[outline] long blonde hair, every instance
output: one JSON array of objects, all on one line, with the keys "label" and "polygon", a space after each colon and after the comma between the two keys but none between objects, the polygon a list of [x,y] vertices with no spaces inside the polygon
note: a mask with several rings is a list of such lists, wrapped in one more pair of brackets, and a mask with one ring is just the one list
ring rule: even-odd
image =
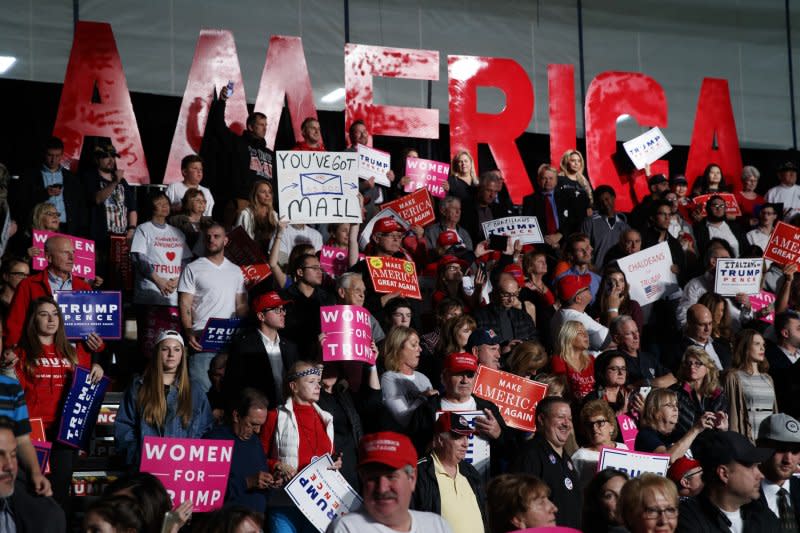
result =
[{"label": "long blonde hair", "polygon": [[591,359],[587,351],[577,352],[573,345],[575,339],[581,330],[585,331],[585,327],[580,322],[571,320],[564,323],[559,331],[556,344],[559,349],[559,354],[568,366],[578,371],[583,371],[588,365]]},{"label": "long blonde hair", "polygon": [[469,175],[470,181],[470,185],[474,186],[478,184],[478,179],[475,173],[475,168],[474,159],[468,151],[464,150],[461,150],[456,153],[451,162],[450,173],[457,178],[461,179],[455,170],[457,167],[457,162],[461,155],[465,155],[469,158],[470,162],[470,170]]},{"label": "long blonde hair", "polygon": [[576,174],[576,181],[589,197],[590,205],[593,205],[593,195],[591,187],[588,180],[584,174],[585,168],[585,162],[584,158],[580,152],[574,149],[569,149],[562,156],[560,164],[560,168],[564,176],[569,177],[568,168],[568,160],[573,155],[578,155],[582,165]]},{"label": "long blonde hair", "polygon": [[[162,428],[166,421],[167,409],[167,404],[163,379],[164,374],[160,353],[160,347],[167,339],[156,345],[154,354],[145,370],[142,378],[143,382],[137,396],[137,404],[141,410],[142,419],[151,426]],[[174,383],[178,390],[178,397],[176,415],[180,417],[183,428],[188,427],[192,414],[192,402],[187,360],[187,351],[185,346],[181,345],[181,358]]]},{"label": "long blonde hair", "polygon": [[400,354],[404,344],[413,335],[419,337],[416,331],[411,328],[403,326],[395,326],[389,332],[386,337],[384,344],[384,365],[386,370],[399,372],[401,364],[400,358]]},{"label": "long blonde hair", "polygon": [[678,371],[678,380],[688,382],[689,376],[689,368],[686,363],[690,357],[696,358],[700,362],[706,367],[707,371],[702,383],[698,392],[702,396],[709,396],[719,388],[719,371],[714,362],[706,351],[700,347],[696,346],[689,346],[683,354],[681,365]]}]

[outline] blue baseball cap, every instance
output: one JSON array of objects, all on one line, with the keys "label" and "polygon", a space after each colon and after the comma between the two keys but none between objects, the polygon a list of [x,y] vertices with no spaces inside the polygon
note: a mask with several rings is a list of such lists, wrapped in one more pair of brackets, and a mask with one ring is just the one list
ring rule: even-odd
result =
[{"label": "blue baseball cap", "polygon": [[499,345],[504,342],[498,334],[493,329],[485,328],[479,328],[472,332],[465,348],[470,351],[474,347],[484,345]]}]

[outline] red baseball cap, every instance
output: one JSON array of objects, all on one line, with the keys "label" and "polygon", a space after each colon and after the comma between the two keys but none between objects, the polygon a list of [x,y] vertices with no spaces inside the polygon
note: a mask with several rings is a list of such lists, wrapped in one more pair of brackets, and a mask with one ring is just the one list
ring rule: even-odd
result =
[{"label": "red baseball cap", "polygon": [[451,264],[457,264],[463,269],[467,267],[468,263],[464,260],[457,257],[453,255],[445,255],[438,261],[438,269],[441,269]]},{"label": "red baseball cap", "polygon": [[447,246],[447,247],[455,245],[459,243],[459,239],[458,235],[455,231],[447,230],[440,233],[437,239],[437,245],[443,247]]},{"label": "red baseball cap", "polygon": [[373,233],[390,233],[400,231],[401,233],[405,229],[392,217],[383,217],[377,221],[373,227]]},{"label": "red baseball cap", "polygon": [[514,278],[517,282],[520,287],[523,287],[525,284],[525,279],[522,267],[519,264],[512,263],[505,266],[503,270],[504,273],[510,273]]},{"label": "red baseball cap", "polygon": [[443,412],[436,421],[434,427],[434,433],[440,433],[451,432],[460,435],[466,435],[468,436],[474,434],[475,432],[469,425],[468,421],[462,414],[455,412]]},{"label": "red baseball cap", "polygon": [[445,357],[443,368],[452,373],[457,373],[470,371],[474,372],[477,371],[478,365],[478,358],[473,354],[466,352],[454,352]]},{"label": "red baseball cap", "polygon": [[557,281],[557,290],[559,298],[563,301],[571,300],[580,290],[589,288],[591,283],[591,276],[587,275],[565,275]]},{"label": "red baseball cap", "polygon": [[679,484],[684,475],[691,470],[702,467],[701,463],[696,460],[685,457],[681,457],[674,462],[669,468],[667,472],[667,477],[677,484]]},{"label": "red baseball cap", "polygon": [[279,293],[275,291],[271,291],[256,297],[252,304],[252,310],[256,313],[269,309],[277,307],[294,302],[291,300],[285,300],[280,297]]},{"label": "red baseball cap", "polygon": [[377,463],[386,465],[396,469],[409,465],[416,467],[418,458],[415,448],[407,436],[399,433],[388,431],[384,431],[365,435],[361,440],[359,446],[359,466],[371,463]]}]

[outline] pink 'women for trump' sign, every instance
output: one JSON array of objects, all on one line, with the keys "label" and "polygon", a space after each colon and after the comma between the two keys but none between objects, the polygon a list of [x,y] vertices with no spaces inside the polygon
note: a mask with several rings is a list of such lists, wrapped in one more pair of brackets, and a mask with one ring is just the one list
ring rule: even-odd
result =
[{"label": "pink 'women for trump' sign", "polygon": [[322,344],[324,361],[360,361],[370,364],[375,364],[375,355],[371,349],[372,339],[370,321],[370,313],[364,307],[349,305],[337,305],[320,307],[321,331],[325,336]]},{"label": "pink 'women for trump' sign", "polygon": [[433,197],[444,198],[446,194],[443,184],[447,182],[450,168],[450,164],[425,159],[408,157],[406,161],[406,176],[411,179],[405,187],[405,192],[412,192],[425,187]]}]

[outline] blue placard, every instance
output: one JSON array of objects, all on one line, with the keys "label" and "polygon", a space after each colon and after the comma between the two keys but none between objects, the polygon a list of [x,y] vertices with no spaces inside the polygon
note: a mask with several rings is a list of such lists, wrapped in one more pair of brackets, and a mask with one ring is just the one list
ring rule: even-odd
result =
[{"label": "blue placard", "polygon": [[228,319],[222,318],[210,318],[206,324],[201,342],[201,346],[205,352],[216,352],[223,351],[231,341],[234,336],[241,330],[243,321],[241,318],[232,318]]},{"label": "blue placard", "polygon": [[92,383],[90,379],[90,370],[82,367],[76,367],[73,377],[73,381],[65,401],[57,441],[69,446],[85,450],[97,419],[106,390],[110,382],[109,378],[104,376],[98,383]]},{"label": "blue placard", "polygon": [[120,339],[122,335],[122,316],[121,295],[120,291],[57,291],[55,296],[64,319],[64,325],[68,339],[83,339],[91,333],[95,333],[103,339]]}]

